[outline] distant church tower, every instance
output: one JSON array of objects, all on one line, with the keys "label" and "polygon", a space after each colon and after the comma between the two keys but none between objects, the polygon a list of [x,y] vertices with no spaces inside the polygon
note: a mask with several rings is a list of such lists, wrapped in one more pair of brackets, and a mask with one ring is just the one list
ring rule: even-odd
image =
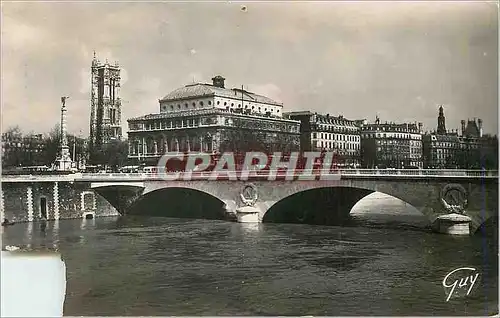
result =
[{"label": "distant church tower", "polygon": [[443,108],[441,105],[439,108],[438,123],[437,130],[437,134],[443,135],[446,134],[445,118]]},{"label": "distant church tower", "polygon": [[89,145],[91,152],[100,150],[102,146],[112,140],[121,140],[122,136],[121,121],[120,79],[120,69],[118,63],[114,65],[110,65],[107,60],[104,64],[97,59],[94,51],[91,69],[91,101],[90,124],[90,136]]}]

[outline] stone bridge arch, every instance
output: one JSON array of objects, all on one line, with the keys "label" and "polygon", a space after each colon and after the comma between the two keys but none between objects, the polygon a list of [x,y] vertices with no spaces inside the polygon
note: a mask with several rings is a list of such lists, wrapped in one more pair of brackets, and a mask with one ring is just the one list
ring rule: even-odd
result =
[{"label": "stone bridge arch", "polygon": [[225,203],[221,198],[202,190],[191,187],[180,186],[163,187],[159,187],[155,189],[150,189],[146,192],[142,193],[127,207],[126,214],[182,218],[215,219],[227,220],[229,216],[226,212],[226,207]]},{"label": "stone bridge arch", "polygon": [[341,210],[339,214],[349,214],[353,206],[362,199],[373,192],[379,192],[398,199],[412,206],[428,217],[431,222],[436,218],[433,215],[433,209],[428,206],[426,198],[432,197],[438,195],[439,189],[427,186],[428,185],[411,189],[403,184],[395,182],[390,183],[358,181],[352,180],[324,181],[319,181],[285,181],[284,187],[273,187],[270,194],[266,195],[269,199],[266,204],[266,208],[261,215],[261,221],[265,218],[267,213],[285,201],[290,199],[297,195],[312,191],[331,189],[337,196],[332,199],[337,201],[336,208]]},{"label": "stone bridge arch", "polygon": [[294,223],[303,223],[329,225],[339,225],[348,218],[352,209],[357,202],[375,191],[367,189],[336,186],[316,186],[303,189],[299,188],[275,202],[271,202],[266,210],[261,217],[261,222]]},{"label": "stone bridge arch", "polygon": [[[184,188],[203,192],[224,202],[225,210],[230,214],[235,213],[237,208],[242,205],[240,194],[245,185],[254,184],[259,194],[255,207],[259,209],[259,218],[261,222],[266,214],[274,205],[287,198],[301,192],[314,189],[327,188],[345,188],[350,195],[342,204],[349,210],[362,198],[372,192],[380,192],[399,199],[413,206],[422,213],[433,223],[439,215],[450,213],[445,211],[441,201],[442,189],[451,184],[461,187],[467,192],[468,202],[466,215],[472,218],[472,232],[493,215],[498,215],[498,183],[496,179],[485,182],[484,180],[461,180],[445,178],[437,179],[391,179],[348,178],[339,180],[287,181],[283,180],[271,181],[266,180],[244,181],[228,181],[192,180],[188,181],[180,180],[171,181],[161,180],[155,180],[145,181],[136,191],[128,192],[135,197],[126,199],[127,204],[131,203],[138,198],[159,189],[174,188]],[[127,183],[122,181],[122,185]]]},{"label": "stone bridge arch", "polygon": [[267,212],[277,203],[296,194],[312,189],[331,188],[346,188],[351,189],[350,198],[343,199],[344,209],[349,210],[362,198],[372,192],[379,192],[399,199],[411,205],[428,218],[430,224],[434,223],[439,215],[451,213],[444,208],[441,200],[444,189],[449,186],[460,187],[465,191],[468,200],[467,207],[464,213],[472,219],[471,228],[471,233],[475,232],[478,228],[492,216],[498,215],[498,184],[496,179],[486,182],[479,180],[458,181],[454,179],[431,180],[427,179],[411,180],[373,180],[361,179],[349,179],[334,181],[283,181],[285,187],[267,187],[266,193],[262,199],[269,198],[261,215],[260,220],[264,218]]},{"label": "stone bridge arch", "polygon": [[146,195],[155,191],[162,189],[169,189],[169,188],[193,190],[207,194],[217,199],[223,203],[223,209],[230,214],[234,214],[238,206],[237,197],[239,199],[240,187],[243,183],[236,181],[185,181],[180,180],[176,181],[154,181],[145,183],[145,188],[142,195]]},{"label": "stone bridge arch", "polygon": [[385,184],[370,182],[354,182],[351,180],[327,181],[247,181],[188,181],[179,180],[175,181],[151,181],[145,183],[144,195],[159,189],[172,188],[184,188],[203,192],[224,202],[226,211],[230,213],[235,213],[237,208],[242,205],[240,194],[245,185],[251,184],[255,185],[259,194],[259,198],[255,205],[261,211],[259,219],[262,221],[268,211],[280,202],[295,195],[306,191],[330,188],[341,188],[348,197],[344,198],[341,203],[344,210],[350,211],[353,206],[360,200],[367,195],[374,192],[380,192],[399,199],[413,206],[425,215],[429,217],[430,221],[434,220],[432,209],[428,209],[427,199],[434,196],[436,202],[440,191],[439,187],[431,187],[427,184],[417,189],[410,189],[399,183],[395,182]]},{"label": "stone bridge arch", "polygon": [[137,199],[141,197],[144,190],[144,183],[128,183],[118,182],[116,183],[92,183],[90,188],[100,195],[105,199],[121,214],[125,214],[127,210]]}]

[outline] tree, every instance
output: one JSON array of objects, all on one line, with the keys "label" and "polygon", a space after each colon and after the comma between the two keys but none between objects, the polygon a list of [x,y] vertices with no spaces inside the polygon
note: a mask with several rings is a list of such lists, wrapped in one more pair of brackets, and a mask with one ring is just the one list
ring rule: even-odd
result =
[{"label": "tree", "polygon": [[4,134],[4,135],[9,136],[17,137],[18,138],[22,138],[23,135],[21,130],[19,126],[18,125],[8,128],[7,130]]},{"label": "tree", "polygon": [[5,144],[5,153],[2,153],[2,167],[16,167],[22,165],[22,148],[20,148],[22,141],[23,135],[21,129],[17,125],[7,129],[7,131],[2,135],[2,140]]},{"label": "tree", "polygon": [[117,140],[113,140],[108,143],[102,145],[100,150],[94,148],[93,152],[90,155],[92,159],[92,164],[105,165],[111,167],[114,171],[119,167],[126,165],[128,158],[128,141],[125,140],[121,141]]},{"label": "tree", "polygon": [[49,166],[53,164],[58,156],[60,144],[60,125],[56,124],[49,133],[44,136],[44,149],[42,153],[42,156],[44,164]]},{"label": "tree", "polygon": [[114,170],[116,170],[120,167],[125,165],[127,161],[128,157],[128,143],[126,140],[122,141],[116,140],[112,140],[103,147],[103,151],[104,157],[106,161],[105,164],[109,166]]}]

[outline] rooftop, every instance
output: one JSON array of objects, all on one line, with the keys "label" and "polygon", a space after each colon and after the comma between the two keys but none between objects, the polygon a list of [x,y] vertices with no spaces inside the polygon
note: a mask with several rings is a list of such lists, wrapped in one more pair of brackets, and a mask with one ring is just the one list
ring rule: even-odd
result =
[{"label": "rooftop", "polygon": [[193,109],[189,110],[184,110],[174,113],[159,113],[149,114],[133,118],[128,119],[127,122],[137,121],[157,119],[172,118],[180,118],[189,116],[208,115],[230,115],[236,117],[241,117],[257,119],[262,120],[268,120],[284,122],[295,123],[299,123],[298,121],[287,119],[280,117],[268,117],[261,115],[252,115],[244,114],[233,112],[223,109]]},{"label": "rooftop", "polygon": [[242,89],[234,88],[231,89],[223,87],[221,85],[202,83],[195,83],[176,89],[163,97],[160,101],[169,101],[209,96],[230,98],[252,102],[262,103],[280,106],[284,105],[275,101],[267,97],[250,92]]},{"label": "rooftop", "polygon": [[475,119],[473,120],[467,120],[467,125],[464,132],[463,133],[464,136],[471,137],[479,137],[480,135],[480,129],[478,123],[477,124]]},{"label": "rooftop", "polygon": [[420,131],[420,124],[414,123],[401,123],[388,122],[384,123],[370,123],[362,125],[361,129],[364,131],[375,131],[398,132],[414,133]]},{"label": "rooftop", "polygon": [[340,124],[344,125],[344,124],[348,123],[353,125],[359,123],[357,122],[362,122],[365,120],[352,120],[345,118],[341,115],[337,116],[333,116],[329,114],[320,114],[316,112],[314,113],[310,111],[293,111],[291,112],[287,112],[283,113],[283,115],[288,117],[293,116],[315,116],[316,118],[315,117],[316,122],[320,123],[335,124]]}]

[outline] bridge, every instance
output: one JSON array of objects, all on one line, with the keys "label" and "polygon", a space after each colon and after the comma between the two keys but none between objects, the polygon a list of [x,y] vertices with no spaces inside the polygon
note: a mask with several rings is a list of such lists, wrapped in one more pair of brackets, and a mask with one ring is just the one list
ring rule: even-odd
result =
[{"label": "bridge", "polygon": [[[239,171],[219,175],[214,179],[211,172],[179,172],[176,180],[167,180],[160,174],[121,173],[111,174],[76,174],[52,176],[2,176],[2,183],[16,184],[57,183],[88,184],[89,189],[103,197],[121,214],[133,214],[135,205],[145,202],[158,193],[164,193],[165,205],[169,202],[168,189],[184,189],[203,193],[218,201],[227,215],[235,215],[241,206],[252,206],[258,213],[258,221],[281,220],[286,221],[291,219],[285,208],[292,202],[303,203],[311,192],[321,193],[321,201],[317,196],[311,200],[323,202],[308,202],[303,210],[307,210],[315,204],[330,212],[322,216],[322,221],[345,217],[357,202],[367,195],[375,191],[387,194],[408,203],[423,213],[432,224],[440,215],[456,212],[465,214],[472,219],[470,230],[474,231],[490,217],[498,215],[498,171],[470,170],[448,170],[404,169],[400,170],[356,169],[338,169],[320,177],[319,171],[314,171],[311,178],[300,178],[297,173],[290,177],[283,171],[271,171],[274,176],[273,180],[269,179],[270,171],[258,171],[247,179],[243,180]],[[307,215],[296,216],[303,220]],[[319,220],[316,213],[312,218]]]}]

